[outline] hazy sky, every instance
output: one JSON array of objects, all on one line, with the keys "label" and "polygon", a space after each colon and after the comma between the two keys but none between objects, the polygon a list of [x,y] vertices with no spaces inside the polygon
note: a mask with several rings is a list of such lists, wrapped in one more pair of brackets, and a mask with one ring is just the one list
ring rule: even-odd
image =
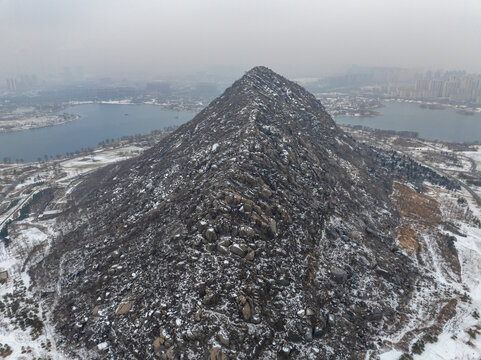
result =
[{"label": "hazy sky", "polygon": [[86,73],[132,77],[142,73],[159,75],[178,74],[222,67],[246,69],[261,64],[293,76],[306,76],[344,70],[352,64],[376,66],[389,66],[458,69],[481,73],[481,0],[233,0],[0,0],[0,74],[38,73],[59,72],[65,67],[81,69]]}]

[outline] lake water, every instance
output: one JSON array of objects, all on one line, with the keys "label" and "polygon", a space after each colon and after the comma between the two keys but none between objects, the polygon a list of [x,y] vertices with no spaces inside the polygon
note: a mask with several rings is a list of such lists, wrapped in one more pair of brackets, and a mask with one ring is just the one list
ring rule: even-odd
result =
[{"label": "lake water", "polygon": [[0,133],[0,161],[5,157],[9,157],[14,161],[22,158],[26,161],[36,161],[38,157],[51,156],[97,146],[99,142],[108,139],[117,139],[123,136],[148,133],[156,129],[160,130],[170,126],[183,124],[195,116],[196,112],[165,111],[158,106],[150,105],[83,104],[70,107],[61,112],[79,114],[80,118],[66,124],[17,132],[5,133]]},{"label": "lake water", "polygon": [[383,115],[375,117],[339,117],[335,119],[339,124],[361,125],[373,128],[388,130],[402,130],[415,131],[419,133],[419,137],[434,140],[439,140],[457,142],[466,142],[481,141],[481,113],[476,113],[473,115],[461,115],[450,109],[441,110],[423,109],[418,104],[393,102],[388,104],[384,107],[377,110]]},{"label": "lake water", "polygon": [[[0,133],[0,161],[5,157],[9,157],[13,160],[22,158],[26,161],[36,161],[38,157],[51,156],[97,146],[99,142],[103,140],[144,133],[174,125],[180,125],[195,117],[196,112],[184,112],[166,111],[157,106],[149,105],[84,104],[71,107],[63,111],[81,115],[79,119],[63,125],[9,133]],[[406,103],[387,103],[386,107],[379,109],[383,116],[369,118],[353,117],[341,117],[335,119],[338,123],[367,126],[373,128],[392,130],[408,130],[418,132],[420,137],[424,138],[458,142],[471,141],[481,141],[481,114],[477,113],[471,116],[461,115],[450,109],[442,110],[421,109],[418,104]]]}]

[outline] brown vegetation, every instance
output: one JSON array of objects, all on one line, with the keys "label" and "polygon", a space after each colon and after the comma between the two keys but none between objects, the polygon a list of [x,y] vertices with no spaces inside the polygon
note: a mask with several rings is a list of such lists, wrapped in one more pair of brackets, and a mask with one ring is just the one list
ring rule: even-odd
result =
[{"label": "brown vegetation", "polygon": [[429,196],[419,193],[407,186],[399,183],[395,183],[394,199],[399,212],[402,217],[402,222],[398,229],[398,246],[409,254],[414,254],[418,252],[419,246],[417,231],[422,231],[423,228],[435,226],[441,221],[441,214],[438,202]]},{"label": "brown vegetation", "polygon": [[412,229],[409,224],[405,223],[400,226],[399,230],[398,241],[398,245],[409,254],[414,254],[418,252],[419,248],[419,244],[417,240],[417,236],[415,230]]},{"label": "brown vegetation", "polygon": [[416,221],[425,226],[436,226],[441,220],[441,213],[438,202],[431,197],[424,194],[419,193],[407,186],[396,182],[394,196],[400,215],[404,218]]}]

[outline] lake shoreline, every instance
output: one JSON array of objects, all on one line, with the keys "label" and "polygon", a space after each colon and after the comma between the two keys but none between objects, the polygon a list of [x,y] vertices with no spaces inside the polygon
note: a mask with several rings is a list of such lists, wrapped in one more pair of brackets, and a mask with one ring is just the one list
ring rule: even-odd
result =
[{"label": "lake shoreline", "polygon": [[[0,133],[0,158],[23,159],[29,161],[34,161],[39,157],[54,157],[79,150],[96,147],[100,142],[140,134],[148,133],[154,130],[161,130],[171,126],[178,126],[192,119],[197,113],[193,112],[166,110],[159,106],[140,104],[117,104],[113,105],[93,103],[93,104],[74,105],[61,111],[68,113],[76,113],[80,118],[62,125],[31,129],[31,131],[23,131]],[[412,131],[418,132],[420,137],[428,139],[455,142],[466,142],[481,141],[481,113],[468,116],[458,114],[454,111],[438,111],[420,108],[416,103],[385,102],[386,106],[380,109],[382,115],[371,117],[335,117],[336,122],[340,124],[362,125],[383,130]]]},{"label": "lake shoreline", "polygon": [[418,104],[421,108],[425,109],[434,110],[449,110],[465,112],[470,114],[460,114],[462,115],[481,114],[481,106],[476,107],[472,106],[461,105],[440,103],[435,101],[416,100],[412,99],[390,98],[386,98],[382,100],[389,103],[395,102],[400,103]]},{"label": "lake shoreline", "polygon": [[435,110],[419,106],[419,102],[409,101],[386,101],[386,106],[381,109],[382,116],[370,117],[335,117],[336,122],[343,125],[359,125],[382,130],[409,131],[416,132],[423,138],[433,140],[438,140],[461,143],[481,141],[481,113],[476,112],[469,116],[457,113],[456,109],[448,108]]},{"label": "lake shoreline", "polygon": [[5,132],[0,134],[0,159],[7,157],[13,159],[23,159],[27,161],[36,161],[39,157],[44,158],[46,154],[49,158],[59,156],[89,148],[96,147],[100,142],[116,140],[130,136],[149,133],[154,130],[161,130],[173,126],[178,126],[192,119],[197,113],[193,112],[164,110],[158,106],[146,105],[120,105],[110,106],[106,104],[84,104],[67,107],[61,111],[70,114],[74,113],[77,120],[67,122],[59,126],[40,127],[25,131]]},{"label": "lake shoreline", "polygon": [[[64,113],[60,114],[56,113],[43,114],[40,116],[29,117],[9,120],[0,120],[0,133],[6,133],[19,132],[66,124],[66,123],[77,120],[82,116],[75,113]],[[157,107],[165,111],[172,111],[182,113],[184,112],[199,111],[203,109],[193,109],[183,110],[169,104],[153,102],[148,102],[136,103],[129,100],[113,100],[111,101],[73,101],[62,104],[62,110],[76,106],[101,104],[99,105],[116,105],[143,106],[145,105]]]},{"label": "lake shoreline", "polygon": [[[0,133],[6,133],[19,132],[42,128],[51,127],[65,124],[79,119],[81,115],[68,113],[66,113],[59,115],[50,115],[41,117],[21,119],[12,120],[4,121],[0,121]],[[5,125],[6,122],[9,125]]]}]

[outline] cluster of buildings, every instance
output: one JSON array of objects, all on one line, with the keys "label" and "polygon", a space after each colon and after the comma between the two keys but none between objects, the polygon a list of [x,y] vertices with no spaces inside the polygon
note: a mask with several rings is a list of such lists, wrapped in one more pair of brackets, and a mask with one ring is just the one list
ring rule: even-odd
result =
[{"label": "cluster of buildings", "polygon": [[471,75],[464,75],[462,76],[456,76],[433,78],[427,77],[415,80],[414,84],[399,86],[387,86],[385,92],[387,96],[400,98],[419,99],[466,103],[473,104],[481,104],[481,76]]},{"label": "cluster of buildings", "polygon": [[330,93],[317,93],[315,98],[319,99],[330,115],[334,117],[351,116],[370,117],[379,115],[379,112],[375,110],[383,106],[378,98],[368,97],[357,95],[352,95],[335,92]]},{"label": "cluster of buildings", "polygon": [[6,81],[6,86],[8,91],[16,91],[17,87],[16,80],[12,78],[7,78]]},{"label": "cluster of buildings", "polygon": [[7,78],[6,81],[6,88],[9,92],[22,91],[27,91],[35,89],[38,85],[38,80],[36,76],[34,75],[21,75],[15,78]]}]

